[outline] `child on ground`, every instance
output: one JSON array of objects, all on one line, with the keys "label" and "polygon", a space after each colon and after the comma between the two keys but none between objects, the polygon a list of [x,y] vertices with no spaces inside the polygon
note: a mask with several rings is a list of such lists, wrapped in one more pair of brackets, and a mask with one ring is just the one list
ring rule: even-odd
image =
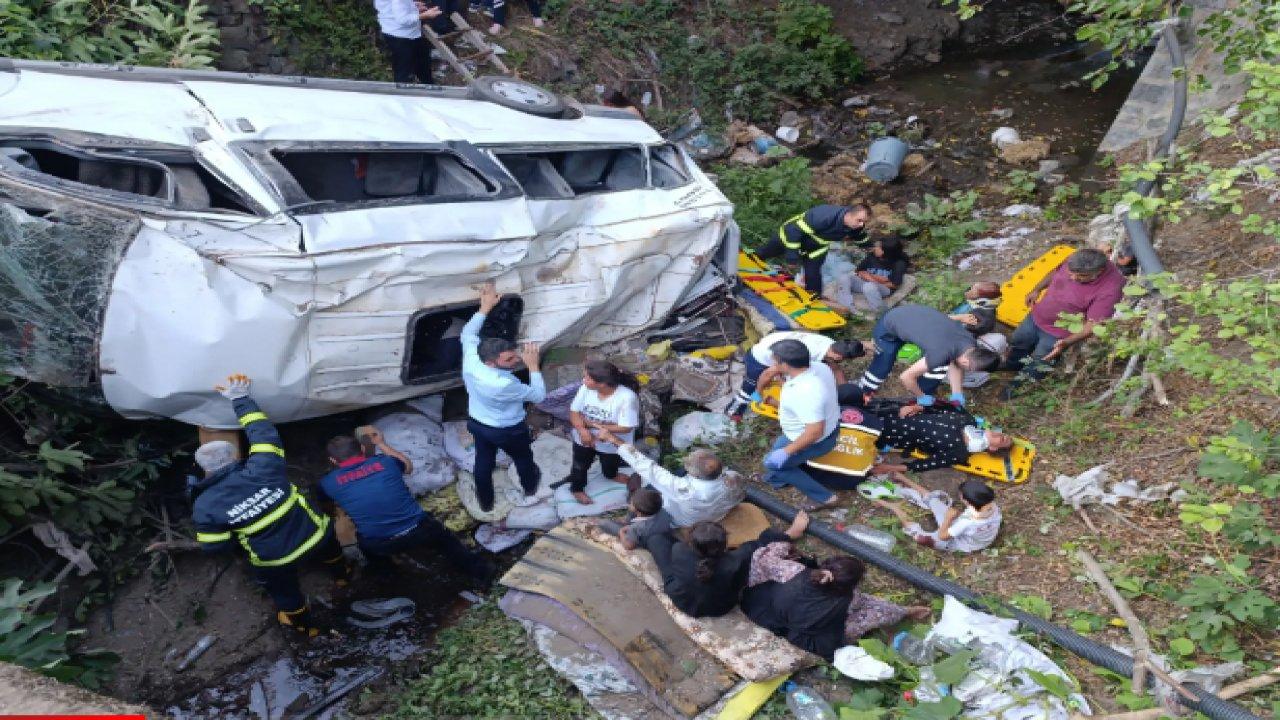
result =
[{"label": "child on ground", "polygon": [[[639,546],[650,529],[661,528],[661,532],[669,530],[671,525],[670,515],[663,510],[663,497],[657,489],[649,486],[642,486],[632,493],[629,501],[631,512],[627,524],[619,529],[618,536],[624,547],[631,550]],[[659,519],[659,515],[667,516]]]},{"label": "child on ground", "polygon": [[902,283],[910,261],[903,248],[902,240],[896,236],[878,239],[871,250],[856,267],[852,285],[853,292],[862,294],[872,312],[878,315],[884,312],[887,308],[886,300]]},{"label": "child on ground", "polygon": [[979,480],[967,480],[959,486],[963,507],[954,507],[952,498],[945,492],[928,490],[900,473],[895,473],[893,478],[904,486],[899,489],[900,496],[915,505],[930,511],[934,516],[939,529],[927,533],[898,504],[882,501],[877,502],[895,514],[902,523],[905,532],[919,544],[941,550],[969,553],[980,551],[990,546],[997,537],[1002,520],[1001,511],[995,503],[995,492],[988,486]]}]

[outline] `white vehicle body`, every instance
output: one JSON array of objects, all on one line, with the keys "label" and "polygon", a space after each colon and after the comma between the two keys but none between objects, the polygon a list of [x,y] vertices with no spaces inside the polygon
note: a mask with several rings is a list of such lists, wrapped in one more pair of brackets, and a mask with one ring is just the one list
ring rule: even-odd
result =
[{"label": "white vehicle body", "polygon": [[729,202],[697,167],[640,119],[603,108],[579,109],[571,119],[543,117],[468,96],[467,90],[344,81],[0,61],[0,294],[1,370],[57,385],[98,387],[109,406],[129,418],[166,417],[213,427],[234,426],[234,416],[210,386],[233,371],[251,375],[255,399],[279,421],[307,418],[414,397],[459,384],[456,359],[442,351],[474,308],[478,285],[486,280],[523,299],[523,311],[512,305],[509,337],[559,346],[602,343],[635,334],[664,320],[719,251],[736,260],[736,234]]}]

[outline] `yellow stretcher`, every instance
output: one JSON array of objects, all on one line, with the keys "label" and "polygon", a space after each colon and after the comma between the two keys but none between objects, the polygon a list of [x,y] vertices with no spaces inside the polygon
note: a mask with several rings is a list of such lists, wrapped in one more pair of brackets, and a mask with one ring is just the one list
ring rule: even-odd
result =
[{"label": "yellow stretcher", "polygon": [[758,415],[774,419],[778,419],[778,405],[780,398],[781,384],[777,383],[772,383],[768,387],[758,390],[765,401],[771,401],[773,403],[753,401],[750,405],[751,410]]},{"label": "yellow stretcher", "polygon": [[782,274],[779,270],[750,252],[742,251],[739,255],[738,277],[742,283],[773,305],[782,313],[807,330],[826,330],[844,327],[847,323],[846,319],[823,302]]},{"label": "yellow stretcher", "polygon": [[[956,470],[969,474],[993,480],[1015,484],[1026,482],[1029,478],[1036,452],[1035,446],[1024,440],[1015,438],[1013,447],[1009,455],[1003,458],[985,452],[971,454],[968,463],[951,466]],[[911,454],[916,458],[928,458],[926,454],[916,451]]]},{"label": "yellow stretcher", "polygon": [[806,462],[809,467],[850,476],[865,477],[876,461],[878,452],[876,444],[879,434],[858,425],[841,423],[836,447],[830,453]]},{"label": "yellow stretcher", "polygon": [[[952,466],[957,470],[969,474],[1002,482],[1017,484],[1026,482],[1029,478],[1036,452],[1035,446],[1024,440],[1015,438],[1013,447],[1008,457],[1004,458],[986,453],[972,454],[966,464]],[[841,473],[862,476],[875,458],[875,441],[878,435],[843,424],[837,450],[809,463],[817,467]],[[777,406],[754,401],[750,407],[756,414],[774,419],[778,416]],[[763,397],[777,402],[780,395],[780,385],[774,384],[760,391]],[[861,458],[865,456],[859,448],[869,448],[869,461],[864,469],[861,465]],[[913,457],[924,458],[928,456],[917,451],[913,453]]]},{"label": "yellow stretcher", "polygon": [[996,316],[999,321],[1007,325],[1015,327],[1025,319],[1030,310],[1025,301],[1026,295],[1042,280],[1058,267],[1076,248],[1065,245],[1056,245],[1017,272],[1013,277],[1001,286],[1001,301],[997,307]]}]

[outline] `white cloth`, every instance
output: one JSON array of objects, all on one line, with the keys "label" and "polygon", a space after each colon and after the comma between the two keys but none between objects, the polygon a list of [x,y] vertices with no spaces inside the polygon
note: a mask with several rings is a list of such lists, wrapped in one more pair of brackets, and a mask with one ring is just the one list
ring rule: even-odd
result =
[{"label": "white cloth", "polygon": [[762,365],[769,366],[775,365],[771,350],[773,344],[782,340],[790,339],[799,340],[809,349],[812,363],[819,364],[824,362],[826,354],[834,344],[835,340],[819,333],[799,331],[783,331],[772,333],[761,338],[751,349],[752,357]]},{"label": "white cloth", "polygon": [[670,513],[675,527],[687,527],[702,521],[720,521],[745,498],[745,488],[742,483],[726,483],[726,473],[713,480],[705,480],[687,476],[677,476],[641,453],[633,445],[622,445],[617,452],[631,469],[641,476],[643,484],[655,488],[663,497],[663,509]]},{"label": "white cloth", "polygon": [[[936,549],[968,553],[980,551],[990,546],[997,537],[1002,521],[1000,509],[993,505],[989,515],[980,515],[968,508],[954,520],[947,533],[952,536],[948,541],[940,539],[937,532],[924,532],[916,523],[906,529],[913,537],[926,536],[933,538]],[[930,511],[934,516],[936,522],[940,527],[952,505],[952,498],[943,491],[933,491],[923,497],[911,487],[899,487],[900,496],[917,506]]]},{"label": "white cloth", "polygon": [[[589,388],[584,384],[578,391],[570,406],[570,410],[582,414],[587,420],[632,428],[628,433],[615,433],[626,443],[634,442],[635,430],[640,424],[640,402],[636,393],[625,386],[619,386],[607,397],[601,397],[598,392]],[[616,453],[618,449],[615,445],[601,441],[596,441],[595,448],[598,452]]]},{"label": "white cloth", "polygon": [[463,351],[462,375],[468,395],[468,411],[471,418],[485,425],[497,428],[513,427],[523,422],[526,416],[524,404],[541,402],[547,396],[544,380],[541,372],[530,372],[530,384],[523,384],[511,371],[489,366],[480,360],[478,350],[481,340],[479,333],[487,315],[477,312],[464,326],[460,338]]},{"label": "white cloth", "polygon": [[839,424],[840,409],[837,397],[835,378],[830,368],[825,363],[816,363],[803,373],[787,380],[782,387],[779,405],[779,421],[783,434],[790,440],[794,440],[802,434],[809,423],[824,422],[823,439],[835,430]]},{"label": "white cloth", "polygon": [[375,0],[374,4],[376,10],[379,27],[383,33],[396,37],[414,39],[422,37],[422,22],[414,0]]}]

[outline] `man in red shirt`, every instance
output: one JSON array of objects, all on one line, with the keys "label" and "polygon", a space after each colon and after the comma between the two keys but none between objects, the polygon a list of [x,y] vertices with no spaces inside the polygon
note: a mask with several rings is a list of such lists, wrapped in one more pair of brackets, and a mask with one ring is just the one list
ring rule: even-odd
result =
[{"label": "man in red shirt", "polygon": [[[1009,400],[1021,384],[1029,380],[1037,380],[1045,374],[1045,364],[1054,361],[1068,348],[1092,336],[1094,326],[1114,314],[1116,305],[1122,297],[1126,279],[1101,251],[1091,249],[1079,249],[1028,293],[1026,300],[1031,309],[1027,317],[1015,330],[1010,339],[1011,353],[1004,367],[1019,370],[1019,374],[1004,391],[1003,397]],[[1085,321],[1077,333],[1057,325],[1062,314],[1081,315]]]}]

